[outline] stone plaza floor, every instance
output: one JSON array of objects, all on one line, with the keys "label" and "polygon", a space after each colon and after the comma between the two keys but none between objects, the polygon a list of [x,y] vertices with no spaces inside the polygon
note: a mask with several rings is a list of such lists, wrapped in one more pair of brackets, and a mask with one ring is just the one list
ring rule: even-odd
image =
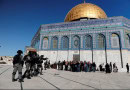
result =
[{"label": "stone plaza floor", "polygon": [[[116,73],[106,74],[102,72],[74,72],[64,71],[60,71],[53,69],[44,70],[43,73],[43,75],[40,75],[36,77],[32,77],[32,79],[24,79],[24,82],[21,83],[17,82],[12,82],[12,73],[13,67],[9,65],[0,65],[0,89],[22,89],[20,90],[29,89],[53,89],[57,90],[64,89],[98,89],[130,89],[130,74],[124,73]],[[25,69],[24,67],[24,69],[23,72]]]}]

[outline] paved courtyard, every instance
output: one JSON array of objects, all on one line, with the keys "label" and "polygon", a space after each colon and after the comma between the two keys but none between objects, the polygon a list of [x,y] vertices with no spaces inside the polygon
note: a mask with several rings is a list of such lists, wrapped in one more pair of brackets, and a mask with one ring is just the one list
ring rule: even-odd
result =
[{"label": "paved courtyard", "polygon": [[59,89],[57,90],[64,89],[130,89],[130,74],[124,73],[115,73],[107,74],[99,72],[93,73],[95,72],[86,72],[88,73],[82,72],[78,72],[60,71],[52,69],[44,70],[44,75],[39,75],[38,77],[34,77],[31,79],[25,79],[23,83],[16,82],[12,82],[11,79],[11,78],[13,67],[8,65],[0,65],[0,89],[34,89]]}]

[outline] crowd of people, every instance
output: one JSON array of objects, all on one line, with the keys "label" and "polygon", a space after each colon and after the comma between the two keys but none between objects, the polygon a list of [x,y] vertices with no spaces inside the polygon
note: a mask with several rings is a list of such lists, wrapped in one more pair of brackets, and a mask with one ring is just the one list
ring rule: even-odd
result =
[{"label": "crowd of people", "polygon": [[52,68],[56,68],[54,69],[58,68],[58,70],[63,70],[75,72],[81,72],[82,71],[89,72],[93,71],[94,73],[96,70],[96,64],[94,63],[92,63],[84,61],[85,62],[79,61],[66,61],[64,60],[63,62],[59,61],[58,63],[54,63]]},{"label": "crowd of people", "polygon": [[118,69],[115,63],[114,62],[113,67],[112,69],[112,65],[111,61],[109,65],[107,62],[105,66],[104,63],[99,65],[98,67],[95,63],[95,62],[92,63],[84,61],[85,62],[81,61],[64,61],[66,60],[62,61],[63,62],[59,61],[57,64],[56,62],[50,66],[55,69],[68,71],[77,72],[82,72],[80,71],[88,72],[92,72],[99,71],[109,73],[114,72],[118,72]]},{"label": "crowd of people", "polygon": [[[36,76],[39,74],[42,75],[43,65],[42,66],[43,62],[44,61],[45,61],[44,64],[44,69],[49,68],[50,65],[50,61],[48,61],[48,58],[44,58],[44,55],[39,56],[36,52],[30,52],[26,55],[23,57],[22,54],[23,52],[20,50],[18,50],[17,53],[18,54],[14,56],[13,61],[13,67],[14,69],[12,75],[12,80],[13,82],[18,80],[15,78],[15,76],[18,70],[19,77],[18,75],[19,82],[23,82],[24,80],[24,78],[31,79],[31,77]],[[23,75],[22,76],[22,71],[24,64],[26,67],[26,69]]]}]

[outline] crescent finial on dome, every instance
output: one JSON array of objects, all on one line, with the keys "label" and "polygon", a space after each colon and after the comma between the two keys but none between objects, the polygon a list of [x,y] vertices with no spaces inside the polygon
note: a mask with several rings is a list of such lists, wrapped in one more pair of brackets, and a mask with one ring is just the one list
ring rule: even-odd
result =
[{"label": "crescent finial on dome", "polygon": [[87,2],[84,0],[84,4],[85,3]]}]

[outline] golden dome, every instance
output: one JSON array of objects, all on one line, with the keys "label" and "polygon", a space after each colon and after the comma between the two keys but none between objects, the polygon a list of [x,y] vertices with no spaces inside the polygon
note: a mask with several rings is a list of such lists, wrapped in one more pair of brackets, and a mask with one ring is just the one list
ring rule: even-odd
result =
[{"label": "golden dome", "polygon": [[107,16],[105,12],[99,7],[96,5],[89,3],[84,3],[80,4],[71,9],[66,16],[65,20],[63,21],[68,22],[73,21],[83,18],[98,19],[107,18]]}]

